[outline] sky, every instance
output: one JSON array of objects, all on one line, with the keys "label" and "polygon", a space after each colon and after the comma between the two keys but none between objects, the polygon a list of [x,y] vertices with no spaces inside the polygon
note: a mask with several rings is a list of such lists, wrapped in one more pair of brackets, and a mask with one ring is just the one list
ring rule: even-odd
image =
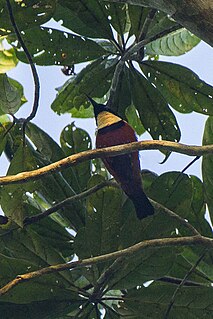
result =
[{"label": "sky", "polygon": [[[38,65],[37,70],[39,75],[41,87],[41,95],[38,112],[33,122],[39,126],[44,130],[58,142],[59,142],[60,133],[65,126],[71,122],[75,121],[76,126],[80,127],[88,131],[94,141],[96,125],[94,119],[74,119],[68,114],[59,116],[52,111],[50,106],[56,95],[56,88],[61,86],[68,78],[61,72],[60,67],[55,66],[47,67],[39,67]],[[213,49],[208,45],[202,42],[189,52],[179,57],[160,57],[160,60],[176,63],[186,66],[194,71],[201,79],[213,86]],[[140,153],[143,169],[149,169],[159,174],[163,173],[169,170],[182,170],[193,158],[184,155],[172,154],[165,164],[160,164],[164,157],[159,151],[144,151]],[[186,144],[201,145],[203,132],[205,123],[207,117],[203,115],[195,113],[187,114],[181,114],[175,111],[182,133],[181,142]],[[28,64],[19,63],[17,67],[8,72],[9,76],[19,81],[24,86],[24,93],[28,101],[15,116],[19,117],[25,117],[29,115],[32,107],[34,91],[32,75]],[[200,162],[197,162],[186,172],[201,177]],[[0,175],[5,175],[8,164],[4,156],[0,158]],[[139,140],[147,140],[151,139],[148,132],[139,137]]]}]

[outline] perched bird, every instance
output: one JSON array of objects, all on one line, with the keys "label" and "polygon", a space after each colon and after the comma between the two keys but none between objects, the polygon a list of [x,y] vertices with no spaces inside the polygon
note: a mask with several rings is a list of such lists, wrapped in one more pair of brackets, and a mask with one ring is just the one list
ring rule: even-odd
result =
[{"label": "perched bird", "polygon": [[[154,214],[154,210],[149,200],[143,191],[140,170],[139,151],[135,151],[131,153],[102,159],[106,167],[109,172],[121,186],[121,187],[126,194],[132,201],[135,207],[136,213],[138,218],[141,219]],[[93,106],[98,130],[96,138],[96,148],[100,148],[113,146],[137,141],[135,132],[131,126],[106,106],[102,104],[99,104],[89,97],[88,98]]]}]

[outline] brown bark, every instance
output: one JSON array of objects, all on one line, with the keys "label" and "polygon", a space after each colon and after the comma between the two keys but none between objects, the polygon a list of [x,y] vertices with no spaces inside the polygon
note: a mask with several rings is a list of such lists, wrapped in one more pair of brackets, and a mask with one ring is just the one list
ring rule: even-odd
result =
[{"label": "brown bark", "polygon": [[163,11],[169,15],[179,23],[189,30],[194,34],[212,46],[213,46],[213,0],[109,0],[112,2],[123,3],[127,3],[135,5],[148,6]]}]

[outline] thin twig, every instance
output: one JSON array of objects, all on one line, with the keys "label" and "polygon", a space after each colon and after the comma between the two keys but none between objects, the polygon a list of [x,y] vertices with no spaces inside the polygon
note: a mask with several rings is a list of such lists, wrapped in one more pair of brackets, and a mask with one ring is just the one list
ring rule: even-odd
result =
[{"label": "thin twig", "polygon": [[81,152],[67,157],[59,161],[55,162],[51,164],[35,170],[23,172],[19,173],[15,175],[11,175],[0,177],[0,185],[12,184],[19,183],[24,183],[29,181],[38,179],[53,172],[61,171],[61,170],[66,168],[83,162],[89,160],[96,158],[104,158],[110,156],[115,156],[129,153],[133,152],[137,150],[166,150],[171,151],[190,156],[201,156],[213,153],[213,145],[197,146],[191,146],[175,142],[168,141],[150,140],[151,141],[134,142],[132,143],[119,145],[105,148],[86,151]]},{"label": "thin twig", "polygon": [[13,280],[0,289],[0,296],[5,294],[17,285],[30,280],[49,274],[76,268],[95,265],[102,262],[106,262],[122,257],[129,257],[140,252],[141,250],[151,248],[161,248],[175,246],[202,246],[206,248],[213,249],[213,239],[207,237],[201,236],[188,236],[190,237],[171,238],[167,238],[147,240],[138,243],[134,245],[124,249],[103,255],[98,256],[89,258],[83,260],[75,261],[69,263],[54,265],[31,272],[25,274],[19,275]]},{"label": "thin twig", "polygon": [[[177,278],[169,276],[166,276],[156,279],[156,281],[164,282],[168,283],[177,284],[175,285],[180,285],[181,282],[182,284],[183,279],[179,278]],[[201,287],[206,287],[206,285],[201,283],[189,280],[187,280],[184,282],[184,286],[194,287],[198,287],[203,286]]]},{"label": "thin twig", "polygon": [[164,318],[164,319],[168,319],[169,315],[170,312],[175,301],[175,299],[178,293],[187,280],[187,279],[194,271],[198,265],[204,257],[206,252],[206,249],[201,256],[200,256],[196,262],[191,268],[185,276],[179,285],[174,292],[174,293],[171,299],[166,312]]},{"label": "thin twig", "polygon": [[59,209],[63,209],[65,206],[69,205],[73,202],[78,201],[76,200],[81,200],[85,198],[103,188],[109,186],[119,187],[117,183],[112,181],[105,181],[92,187],[76,195],[74,195],[64,200],[48,209],[43,212],[33,216],[27,217],[23,220],[24,226],[25,226],[38,222],[44,218],[59,210]]},{"label": "thin twig", "polygon": [[8,11],[10,17],[11,23],[13,27],[18,40],[20,44],[23,49],[29,63],[32,72],[34,83],[34,90],[35,88],[34,95],[34,101],[32,111],[28,117],[23,121],[23,131],[25,135],[25,130],[27,123],[35,117],[38,109],[39,100],[40,92],[40,84],[38,74],[30,53],[22,38],[21,34],[15,20],[12,7],[9,0],[6,0]]}]

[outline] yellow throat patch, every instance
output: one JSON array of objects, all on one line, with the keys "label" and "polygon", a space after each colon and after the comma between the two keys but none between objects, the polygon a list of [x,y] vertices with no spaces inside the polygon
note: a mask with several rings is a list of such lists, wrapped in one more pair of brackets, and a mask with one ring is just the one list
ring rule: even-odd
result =
[{"label": "yellow throat patch", "polygon": [[99,113],[97,117],[97,125],[98,129],[105,128],[103,127],[109,126],[117,122],[121,121],[121,118],[109,112],[105,111],[104,111],[100,113]]}]

